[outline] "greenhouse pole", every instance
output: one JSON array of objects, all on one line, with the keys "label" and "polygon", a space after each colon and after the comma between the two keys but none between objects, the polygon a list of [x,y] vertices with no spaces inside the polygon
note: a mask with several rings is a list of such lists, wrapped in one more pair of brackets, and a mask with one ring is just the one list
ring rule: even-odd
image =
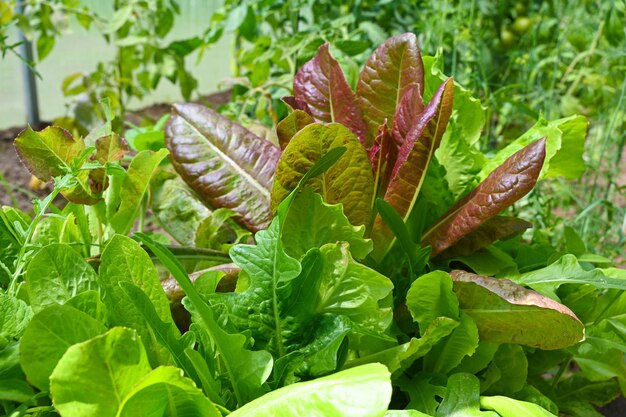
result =
[{"label": "greenhouse pole", "polygon": [[[21,43],[20,48],[20,53],[23,58],[22,67],[22,71],[27,118],[27,123],[33,127],[40,125],[40,117],[39,112],[37,88],[34,70],[31,67],[34,63],[33,51],[31,42],[27,40],[25,35],[20,29],[19,34],[19,39]],[[18,6],[19,13],[23,14],[24,12],[25,2],[20,2]]]}]

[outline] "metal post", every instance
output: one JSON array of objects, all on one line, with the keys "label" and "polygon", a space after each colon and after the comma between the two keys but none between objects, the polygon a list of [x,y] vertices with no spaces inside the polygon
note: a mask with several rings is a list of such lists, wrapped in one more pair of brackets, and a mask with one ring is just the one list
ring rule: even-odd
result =
[{"label": "metal post", "polygon": [[[20,53],[27,62],[23,62],[22,63],[22,70],[24,90],[25,100],[27,115],[27,122],[33,127],[37,127],[40,123],[37,88],[35,74],[31,67],[26,63],[29,62],[34,64],[34,59],[32,46],[31,42],[27,40],[23,32],[20,29],[19,34],[19,40],[22,42],[20,46]],[[18,12],[23,15],[26,2],[18,3]]]}]

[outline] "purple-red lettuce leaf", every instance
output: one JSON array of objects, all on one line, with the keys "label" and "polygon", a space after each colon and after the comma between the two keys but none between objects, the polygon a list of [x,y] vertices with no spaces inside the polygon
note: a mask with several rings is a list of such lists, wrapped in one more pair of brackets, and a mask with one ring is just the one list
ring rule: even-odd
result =
[{"label": "purple-red lettuce leaf", "polygon": [[306,112],[307,114],[311,114],[312,112],[305,100],[291,96],[286,96],[281,99],[286,105],[290,107],[292,111],[299,110]]},{"label": "purple-red lettuce leaf", "polygon": [[461,310],[471,316],[478,328],[481,340],[498,343],[515,343],[545,349],[561,349],[575,344],[584,339],[584,327],[574,313],[565,306],[534,291],[525,288],[507,279],[500,279],[478,275],[463,271],[457,270],[451,272],[454,291],[458,299]]},{"label": "purple-red lettuce leaf", "polygon": [[392,132],[394,140],[399,148],[400,147],[411,130],[417,119],[424,110],[425,105],[418,87],[412,87],[405,92],[400,101],[396,110],[393,122]]},{"label": "purple-red lettuce leaf", "polygon": [[364,118],[368,126],[369,137],[368,146],[375,136],[380,125],[387,119],[388,126],[392,128],[397,108],[402,98],[409,90],[416,88],[422,97],[424,89],[424,71],[420,52],[416,36],[411,33],[406,33],[391,38],[376,49],[365,65],[359,77],[357,91]]},{"label": "purple-red lettuce leaf", "polygon": [[[425,177],[426,171],[435,151],[439,145],[451,114],[453,101],[453,81],[449,78],[439,89],[420,115],[406,137],[400,149],[389,179],[389,184],[384,193],[384,200],[392,206],[402,218],[406,222],[414,205]],[[371,235],[375,244],[373,255],[375,259],[381,259],[387,252],[394,240],[393,233],[378,215],[375,220]]]},{"label": "purple-red lettuce leaf", "polygon": [[422,236],[422,245],[430,245],[433,250],[431,256],[435,256],[452,246],[464,236],[474,231],[487,221],[492,218],[524,196],[534,187],[543,165],[545,154],[545,139],[541,139],[524,148],[513,155],[494,171],[468,195],[460,200],[434,223]]},{"label": "purple-red lettuce leaf", "polygon": [[295,134],[307,125],[313,123],[314,119],[305,111],[296,109],[276,125],[276,132],[280,147],[284,150],[291,139]]},{"label": "purple-red lettuce leaf", "polygon": [[307,104],[309,113],[316,121],[324,123],[339,123],[349,128],[359,139],[363,144],[367,143],[367,126],[363,119],[357,99],[347,82],[339,63],[330,55],[328,43],[320,47],[316,56],[300,68],[294,79],[294,96],[296,100],[301,100]]},{"label": "purple-red lettuce leaf", "polygon": [[257,136],[243,127],[207,108],[196,104],[174,104],[172,115],[166,126],[166,147],[170,150],[173,166],[189,186],[210,205],[215,208],[225,207],[234,210],[237,214],[236,221],[253,231],[262,230],[268,226],[272,217],[270,208],[271,192],[273,177],[280,154],[280,149],[268,141]]},{"label": "purple-red lettuce leaf", "polygon": [[275,175],[272,193],[272,207],[276,208],[285,197],[294,189],[305,174],[317,161],[331,150],[340,147],[347,147],[346,152],[335,164],[322,174],[310,180],[308,184],[312,189],[322,195],[324,201],[330,204],[342,203],[346,217],[356,226],[368,224],[371,213],[371,207],[374,187],[371,167],[366,151],[353,133],[341,124],[333,123],[326,125],[315,123],[305,127],[296,134],[289,143],[279,161]]},{"label": "purple-red lettuce leaf", "polygon": [[453,246],[441,253],[441,256],[446,258],[458,256],[467,256],[480,249],[496,241],[508,238],[523,232],[527,229],[532,227],[532,224],[519,218],[502,216],[497,216],[488,220],[472,232],[462,237]]},{"label": "purple-red lettuce leaf", "polygon": [[386,123],[382,123],[372,145],[368,152],[368,156],[372,167],[374,180],[374,198],[379,196],[379,193],[383,193],[388,184],[387,182],[390,174],[389,174],[393,166],[390,162],[390,152],[392,145],[393,147],[391,133]]}]

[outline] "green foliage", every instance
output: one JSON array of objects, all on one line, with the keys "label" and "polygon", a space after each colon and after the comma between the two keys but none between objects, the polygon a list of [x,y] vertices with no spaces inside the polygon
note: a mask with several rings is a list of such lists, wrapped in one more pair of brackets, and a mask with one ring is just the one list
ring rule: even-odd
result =
[{"label": "green foliage", "polygon": [[[297,107],[281,134],[284,151],[243,127],[197,105],[176,105],[164,141],[186,186],[162,163],[168,151],[146,149],[127,157],[125,140],[111,133],[111,120],[81,139],[54,127],[44,132],[25,131],[16,142],[31,172],[56,182],[52,194],[36,204],[34,217],[3,207],[0,218],[1,264],[6,275],[0,300],[0,408],[4,414],[58,413],[66,416],[199,415],[254,415],[489,416],[584,414],[626,391],[624,274],[606,258],[591,254],[573,229],[564,229],[565,241],[556,248],[542,230],[503,240],[531,226],[518,218],[501,215],[547,176],[578,173],[584,121],[579,117],[543,122],[493,157],[479,150],[483,108],[469,93],[441,74],[432,61],[424,67],[414,35],[404,34],[382,43],[352,84],[326,47],[297,73],[293,98],[285,100]],[[79,185],[83,177],[97,201],[72,203],[59,211],[53,198]],[[146,231],[149,204],[182,246],[168,246],[168,236]],[[250,5],[244,5],[229,25],[251,24]],[[367,89],[379,82],[394,93],[392,101]]]},{"label": "green foliage", "polygon": [[300,416],[302,411],[307,409],[307,415],[318,417],[330,415],[346,417],[356,415],[367,417],[379,417],[384,415],[391,396],[391,387],[389,381],[389,373],[385,367],[379,364],[371,364],[344,371],[322,378],[313,381],[294,384],[275,391],[257,400],[250,403],[230,415],[234,417],[252,417],[270,415],[284,417],[293,417]]},{"label": "green foliage", "polygon": [[[137,0],[117,0],[112,2],[112,16],[105,16],[76,0],[36,0],[28,3],[28,7],[19,7],[20,1],[11,0],[2,3],[0,7],[0,53],[4,56],[8,51],[16,54],[20,59],[25,60],[16,50],[19,43],[11,44],[7,33],[13,27],[18,27],[36,47],[36,60],[28,63],[33,69],[49,55],[55,47],[56,39],[63,36],[72,18],[85,30],[94,29],[102,36],[105,42],[115,48],[115,58],[110,61],[97,62],[92,73],[78,72],[65,75],[61,87],[63,94],[75,106],[76,114],[72,125],[80,131],[89,130],[108,117],[96,105],[105,98],[110,101],[112,110],[122,122],[131,100],[144,98],[154,91],[164,78],[179,86],[182,97],[188,101],[197,87],[197,81],[187,69],[185,59],[191,53],[204,44],[200,37],[172,40],[170,34],[181,8],[176,0],[141,1]],[[134,150],[153,149],[155,141],[162,143],[162,133],[144,131],[130,137]],[[80,106],[80,99],[87,96],[91,107]],[[121,132],[122,126],[116,122],[113,128]]]},{"label": "green foliage", "polygon": [[22,368],[31,383],[42,390],[48,390],[50,376],[69,346],[85,341],[106,332],[106,328],[103,323],[72,307],[53,304],[33,316],[20,341],[20,360]]}]

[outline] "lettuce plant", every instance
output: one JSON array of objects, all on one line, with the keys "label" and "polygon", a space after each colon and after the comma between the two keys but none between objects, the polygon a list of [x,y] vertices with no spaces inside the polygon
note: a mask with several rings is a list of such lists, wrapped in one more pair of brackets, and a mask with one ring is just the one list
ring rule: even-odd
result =
[{"label": "lettuce plant", "polygon": [[[455,87],[452,79],[446,79],[436,90],[426,105],[423,100],[425,92],[425,71],[415,35],[403,34],[388,40],[374,52],[361,72],[356,91],[351,90],[339,64],[330,54],[329,45],[323,45],[316,56],[299,70],[294,81],[294,96],[284,99],[294,110],[276,129],[283,156],[276,146],[207,109],[192,105],[176,105],[173,117],[168,126],[167,145],[172,154],[175,167],[192,188],[211,204],[235,209],[240,222],[255,231],[267,226],[272,211],[294,187],[316,160],[334,147],[345,146],[349,151],[325,174],[310,185],[329,203],[342,203],[345,213],[353,224],[366,226],[366,235],[372,238],[374,245],[372,257],[380,263],[397,238],[376,210],[375,199],[383,199],[407,222],[419,198],[422,187],[435,179],[428,175],[453,113]],[[537,139],[503,160],[499,167],[492,169],[474,190],[467,194],[425,229],[421,243],[432,247],[432,258],[444,252],[468,254],[497,240],[519,233],[531,225],[521,220],[497,215],[530,191],[537,181],[546,158],[546,142]],[[463,137],[448,135],[446,141],[465,141]],[[456,122],[450,132],[460,131]],[[440,206],[447,201],[436,201]]]},{"label": "lettuce plant", "polygon": [[[140,151],[125,168],[119,161],[124,151],[122,139],[99,131],[89,138],[71,138],[58,128],[21,134],[16,143],[25,163],[38,176],[55,178],[56,191],[75,203],[51,217],[51,197],[40,204],[33,219],[8,207],[0,210],[0,255],[8,289],[0,294],[0,406],[8,414],[116,417],[164,413],[195,416],[323,416],[554,416],[561,412],[583,417],[626,390],[626,369],[623,365],[626,276],[603,258],[585,253],[584,245],[571,235],[567,253],[555,251],[538,232],[529,243],[513,236],[531,226],[528,222],[499,214],[528,193],[539,179],[577,168],[579,153],[567,149],[584,130],[578,117],[542,124],[488,159],[472,146],[479,134],[480,105],[450,79],[441,77],[433,59],[421,58],[414,35],[404,34],[385,42],[366,64],[354,93],[325,45],[298,73],[291,103],[293,111],[278,127],[276,145],[207,109],[191,104],[175,105],[166,131],[173,166],[199,197],[235,219],[254,233],[254,241],[231,245],[228,255],[210,252],[219,265],[204,271],[196,264],[189,265],[158,242],[158,235],[138,233],[128,238],[152,179],[157,217],[176,220],[173,235],[218,238],[221,228],[204,225],[205,208],[175,218],[162,195],[172,174],[154,175],[166,152]],[[189,315],[186,327],[176,322],[165,289],[185,296],[180,302]],[[160,283],[155,257],[172,277]],[[46,218],[61,222],[61,227],[40,228]],[[198,201],[187,189],[183,201]]]}]

